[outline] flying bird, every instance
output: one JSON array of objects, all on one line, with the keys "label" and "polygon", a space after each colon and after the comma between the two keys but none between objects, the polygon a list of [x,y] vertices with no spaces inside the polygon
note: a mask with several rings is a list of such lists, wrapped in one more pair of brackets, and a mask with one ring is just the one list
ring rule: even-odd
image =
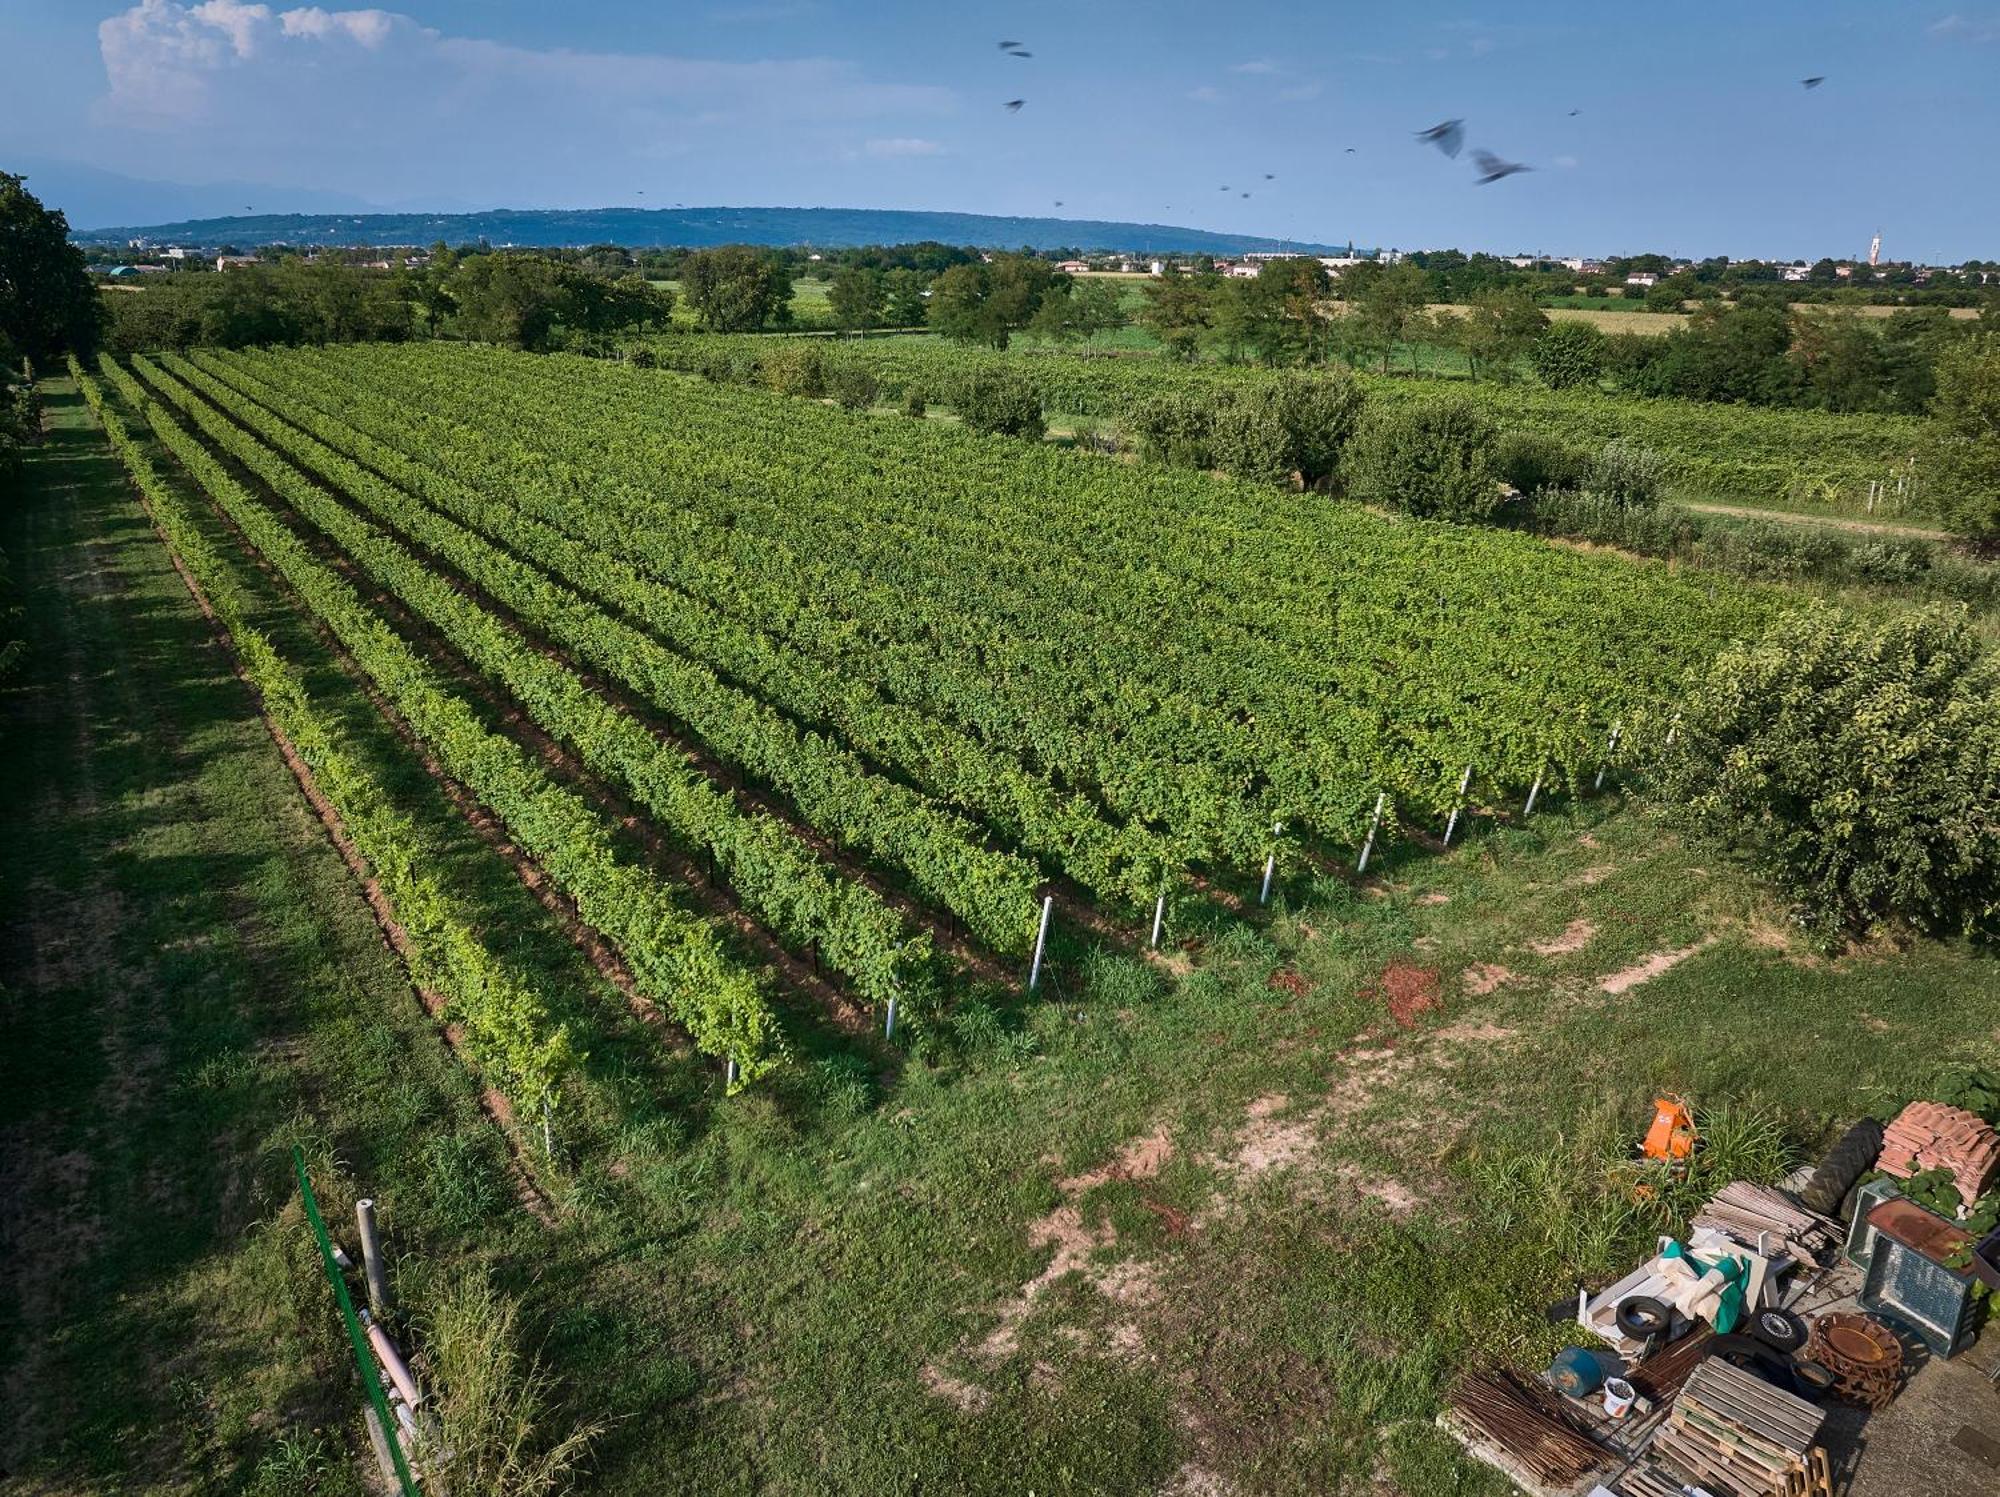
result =
[{"label": "flying bird", "polygon": [[1449,157],[1456,158],[1462,148],[1464,136],[1462,119],[1449,119],[1427,130],[1416,133],[1418,139],[1432,144]]},{"label": "flying bird", "polygon": [[1264,174],[1264,180],[1268,181],[1275,180],[1275,174],[1269,173],[1268,172]]},{"label": "flying bird", "polygon": [[1010,51],[1007,55],[1019,58],[1032,58],[1033,54],[1025,49],[1016,49]]},{"label": "flying bird", "polygon": [[1528,165],[1504,161],[1489,151],[1475,150],[1473,156],[1481,184],[1491,183],[1509,175],[1534,170]]},{"label": "flying bird", "polygon": [[1226,192],[1230,190],[1230,187],[1226,184],[1224,184],[1219,187],[1218,191]]},{"label": "flying bird", "polygon": [[1825,81],[1824,74],[1805,78],[1801,80],[1803,88],[1809,91],[1818,87]]},{"label": "flying bird", "polygon": [[1247,199],[1252,195],[1247,191],[1245,191],[1240,194],[1240,198]]},{"label": "flying bird", "polygon": [[1054,200],[1054,207],[1060,207],[1064,206],[1063,200]]},{"label": "flying bird", "polygon": [[1568,112],[1569,117],[1577,117],[1581,113],[1580,109],[1573,109]]},{"label": "flying bird", "polygon": [[1011,112],[1017,113],[1021,110],[1025,103],[1025,99],[1015,99],[1006,102],[1004,107]]},{"label": "flying bird", "polygon": [[1019,47],[1023,44],[1017,41],[1003,40],[997,44],[999,49],[1003,51],[1008,51]]},{"label": "flying bird", "polygon": [[1345,153],[1350,154],[1356,154],[1356,148],[1352,147],[1345,148]]}]

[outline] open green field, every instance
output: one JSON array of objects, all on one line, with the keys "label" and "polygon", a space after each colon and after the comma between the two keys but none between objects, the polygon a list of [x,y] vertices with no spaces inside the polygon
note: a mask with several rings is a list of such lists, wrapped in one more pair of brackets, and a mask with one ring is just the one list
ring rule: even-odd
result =
[{"label": "open green field", "polygon": [[[46,382],[52,430],[0,520],[30,650],[0,701],[6,772],[5,1094],[5,1492],[356,1493],[365,1445],[334,1322],[286,1179],[286,1148],[302,1142],[337,1233],[357,1193],[378,1197],[419,1335],[446,1282],[476,1272],[506,1295],[553,1382],[537,1437],[604,1421],[575,1490],[593,1493],[1493,1493],[1505,1488],[1433,1428],[1442,1387],[1475,1357],[1536,1367],[1565,1339],[1541,1307],[1614,1275],[1721,1178],[1772,1178],[1856,1112],[1891,1108],[1950,1071],[2000,1063],[2000,962],[1957,942],[1813,953],[1769,896],[1716,851],[1684,844],[1627,794],[1689,671],[1790,602],[1786,593],[1498,533],[1396,521],[1269,489],[594,361],[434,344],[142,359],[90,372],[118,457],[67,381]],[[1636,1201],[1622,1166],[1662,1090],[1694,1098],[1712,1147],[1687,1185]],[[377,892],[429,891],[374,910],[272,741],[280,719]],[[1035,359],[1086,399],[1114,402],[1136,360]],[[1057,926],[1038,986],[1024,983],[1043,894]],[[1366,877],[1351,871],[1378,792],[1391,807]],[[1471,764],[1470,816],[1449,851],[1435,840]],[[1590,794],[1614,721],[1629,756]],[[1168,891],[1165,941],[1146,941],[1158,890]]]}]

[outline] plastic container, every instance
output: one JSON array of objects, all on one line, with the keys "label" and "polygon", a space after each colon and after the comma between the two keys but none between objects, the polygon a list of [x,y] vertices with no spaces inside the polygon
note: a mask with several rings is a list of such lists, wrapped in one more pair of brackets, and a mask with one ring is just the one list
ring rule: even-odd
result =
[{"label": "plastic container", "polygon": [[1613,1377],[1606,1380],[1603,1385],[1603,1404],[1606,1415],[1614,1420],[1625,1418],[1632,1408],[1637,1396],[1636,1391],[1631,1384],[1622,1378]]}]

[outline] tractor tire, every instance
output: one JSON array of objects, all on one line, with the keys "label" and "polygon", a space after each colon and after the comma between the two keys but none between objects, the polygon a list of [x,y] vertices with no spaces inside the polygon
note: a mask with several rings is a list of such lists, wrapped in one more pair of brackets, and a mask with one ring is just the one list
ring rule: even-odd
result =
[{"label": "tractor tire", "polygon": [[1858,1182],[1851,1186],[1842,1198],[1838,1213],[1839,1220],[1846,1224],[1852,1225],[1858,1210],[1859,1201],[1863,1186]]},{"label": "tractor tire", "polygon": [[1871,1118],[1861,1120],[1850,1127],[1822,1160],[1799,1195],[1800,1204],[1808,1210],[1829,1218],[1837,1212],[1844,1196],[1859,1178],[1874,1166],[1883,1146],[1884,1129],[1880,1122]]}]

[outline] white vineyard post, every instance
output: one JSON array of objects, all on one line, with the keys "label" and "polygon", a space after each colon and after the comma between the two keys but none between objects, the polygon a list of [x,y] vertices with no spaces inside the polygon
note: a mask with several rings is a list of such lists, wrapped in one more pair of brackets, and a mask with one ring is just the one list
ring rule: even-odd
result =
[{"label": "white vineyard post", "polygon": [[894,1030],[897,1008],[897,995],[892,992],[889,998],[885,1023],[885,1040],[892,1039]]},{"label": "white vineyard post", "polygon": [[1053,900],[1052,895],[1045,895],[1041,910],[1039,927],[1032,960],[1027,990],[1033,992],[1037,988],[1043,960],[1046,939],[1051,921]]},{"label": "white vineyard post", "polygon": [[729,1057],[726,1063],[725,1084],[726,1090],[735,1086],[738,1075],[738,1066],[734,1057]]},{"label": "white vineyard post", "polygon": [[1473,772],[1473,766],[1469,763],[1462,774],[1454,804],[1444,833],[1443,846],[1448,849],[1460,817],[1464,801],[1468,792]]},{"label": "white vineyard post", "polygon": [[552,1157],[553,1153],[551,1111],[548,1099],[544,1096],[541,1109],[541,1118],[545,1157]]},{"label": "white vineyard post", "polygon": [[1357,874],[1364,874],[1371,856],[1382,819],[1386,802],[1386,792],[1378,792],[1370,827],[1358,858],[1356,870]]},{"label": "white vineyard post", "polygon": [[1159,947],[1163,927],[1166,893],[1163,888],[1157,899],[1152,925],[1149,946],[1155,950]]},{"label": "white vineyard post", "polygon": [[1665,747],[1671,747],[1676,740],[1682,716],[1681,712],[1676,712],[1671,722],[1665,741]]},{"label": "white vineyard post", "polygon": [[1523,813],[1524,819],[1532,814],[1542,788],[1546,770],[1546,764],[1538,773],[1527,798]]},{"label": "white vineyard post", "polygon": [[[1274,879],[1277,850],[1275,842],[1268,856],[1264,871],[1259,901],[1260,906],[1267,904]],[[1276,823],[1273,829],[1274,839],[1282,833],[1283,828],[1282,823]]]},{"label": "white vineyard post", "polygon": [[1616,754],[1622,731],[1622,725],[1614,724],[1608,740],[1606,760],[1602,763],[1594,781],[1593,790],[1601,790],[1608,771],[1610,758]]}]

